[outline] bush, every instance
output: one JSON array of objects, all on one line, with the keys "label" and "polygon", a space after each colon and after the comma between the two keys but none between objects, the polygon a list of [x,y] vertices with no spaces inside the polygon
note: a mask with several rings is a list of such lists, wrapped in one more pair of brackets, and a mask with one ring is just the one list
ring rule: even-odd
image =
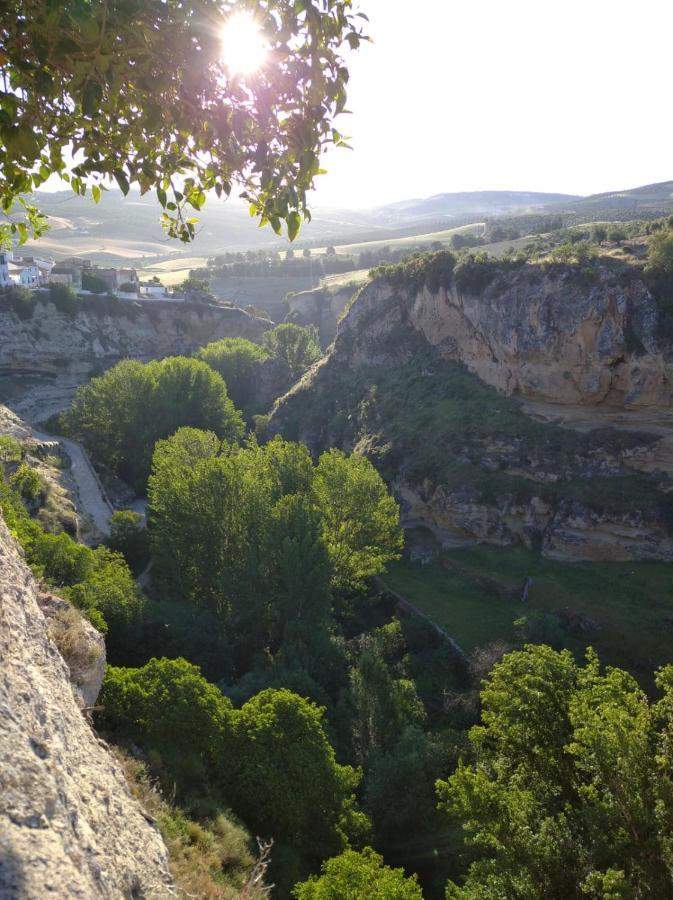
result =
[{"label": "bush", "polygon": [[69,316],[75,316],[79,305],[79,301],[75,292],[72,286],[63,284],[56,283],[49,286],[49,299],[54,304],[58,311]]},{"label": "bush", "polygon": [[23,462],[10,478],[10,484],[16,489],[23,499],[32,504],[36,502],[40,496],[43,490],[43,482],[41,477],[37,471]]},{"label": "bush", "polygon": [[24,450],[21,444],[14,438],[7,436],[0,436],[0,463],[16,462],[22,460],[24,455]]}]

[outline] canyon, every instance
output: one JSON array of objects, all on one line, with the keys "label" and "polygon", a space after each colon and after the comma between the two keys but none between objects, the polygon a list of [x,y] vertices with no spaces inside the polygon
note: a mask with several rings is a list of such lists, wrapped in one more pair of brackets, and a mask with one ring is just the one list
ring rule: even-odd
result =
[{"label": "canyon", "polygon": [[673,391],[673,352],[656,303],[637,267],[606,260],[585,271],[576,266],[523,263],[467,262],[454,273],[452,260],[438,257],[421,272],[402,266],[388,270],[362,289],[338,326],[335,343],[326,356],[274,407],[269,430],[306,442],[315,453],[331,445],[365,452],[379,467],[399,499],[406,527],[427,527],[442,546],[481,541],[498,544],[524,543],[550,557],[570,560],[673,559],[668,510],[673,468],[673,422],[669,413]]}]

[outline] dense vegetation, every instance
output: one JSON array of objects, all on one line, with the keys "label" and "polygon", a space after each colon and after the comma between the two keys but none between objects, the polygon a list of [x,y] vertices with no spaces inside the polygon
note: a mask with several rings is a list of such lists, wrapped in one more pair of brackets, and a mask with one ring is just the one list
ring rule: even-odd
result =
[{"label": "dense vegetation", "polygon": [[212,429],[219,437],[234,440],[243,435],[243,421],[227,394],[226,386],[220,375],[202,361],[180,357],[144,364],[131,360],[122,361],[112,369],[78,389],[76,398],[63,423],[66,429],[85,443],[96,459],[139,491],[143,490],[149,473],[152,453],[156,441],[171,434],[181,425]]}]

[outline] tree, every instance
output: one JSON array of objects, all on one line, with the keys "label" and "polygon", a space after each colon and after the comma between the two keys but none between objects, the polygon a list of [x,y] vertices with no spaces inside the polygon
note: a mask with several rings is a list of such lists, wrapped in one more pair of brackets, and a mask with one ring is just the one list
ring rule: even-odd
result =
[{"label": "tree", "polygon": [[608,230],[606,226],[601,224],[596,224],[592,229],[592,237],[594,241],[600,244],[604,243],[607,239]]},{"label": "tree", "polygon": [[110,533],[106,543],[113,550],[122,554],[134,572],[140,572],[149,559],[149,542],[147,532],[143,525],[141,515],[133,510],[128,509],[124,510],[116,510],[112,515],[110,522]]},{"label": "tree", "polygon": [[365,848],[362,852],[347,850],[339,856],[326,861],[322,867],[322,874],[295,886],[293,896],[298,900],[362,900],[367,897],[373,900],[422,900],[423,895],[415,877],[407,877],[402,869],[395,869],[385,865],[382,857],[369,848]]},{"label": "tree", "polygon": [[80,387],[66,418],[66,426],[87,445],[96,460],[106,465],[138,491],[143,491],[149,473],[152,454],[156,441],[173,433],[181,425],[213,430],[222,438],[236,440],[242,436],[243,420],[227,395],[226,387],[220,375],[202,361],[183,357],[171,357],[145,364],[126,359],[101,376]]},{"label": "tree", "polygon": [[309,248],[305,248],[303,251],[302,255],[304,259],[306,259],[310,260],[312,256],[311,251]]},{"label": "tree", "polygon": [[225,382],[228,393],[237,408],[248,412],[253,402],[257,387],[256,382],[261,364],[268,358],[268,353],[257,344],[242,338],[226,338],[209,344],[198,351],[197,357],[205,362],[221,375]]},{"label": "tree", "polygon": [[333,569],[333,584],[340,589],[359,588],[367,578],[381,573],[387,563],[399,557],[403,544],[403,538],[399,523],[399,506],[390,495],[380,475],[368,460],[356,454],[347,457],[342,451],[334,449],[321,454],[313,483],[313,492],[323,520],[323,535]]},{"label": "tree", "polygon": [[375,752],[388,752],[392,750],[407,726],[424,723],[425,711],[416,693],[414,682],[408,679],[394,679],[381,655],[371,645],[361,653],[357,665],[350,671],[350,690],[355,714],[353,726],[354,738],[359,761],[365,763]]},{"label": "tree", "polygon": [[108,292],[108,283],[101,278],[93,273],[82,270],[82,289],[97,294],[103,294]]},{"label": "tree", "polygon": [[673,279],[673,230],[661,230],[652,235],[648,241],[647,262],[647,271],[658,276],[665,276]]},{"label": "tree", "polygon": [[336,250],[334,246],[331,245],[327,247],[325,252],[327,256],[335,256],[337,255]]},{"label": "tree", "polygon": [[215,298],[210,289],[210,280],[207,278],[202,278],[191,275],[178,286],[178,290],[184,293],[185,297],[190,300],[196,300],[202,302],[209,302]]},{"label": "tree", "polygon": [[263,337],[263,345],[269,355],[283,359],[289,366],[291,377],[296,378],[321,356],[318,332],[315,326],[301,326],[290,323],[283,323],[266,332]]},{"label": "tree", "polygon": [[213,781],[215,771],[229,755],[233,711],[229,700],[202,676],[198,668],[183,659],[153,659],[141,668],[107,668],[100,701],[103,710],[98,720],[103,727],[121,733],[143,744],[146,748],[161,752],[163,775],[178,777],[178,786],[183,792],[188,781],[205,778],[210,774]]},{"label": "tree", "polygon": [[315,860],[339,851],[344,846],[339,824],[346,813],[359,779],[358,773],[350,767],[338,765],[322,723],[324,710],[287,690],[268,689],[254,696],[234,715],[234,751],[228,760],[222,760],[226,794],[237,812],[255,833],[288,845]]},{"label": "tree", "polygon": [[[209,190],[228,196],[236,184],[250,202],[252,211],[279,233],[284,220],[291,240],[296,236],[325,144],[343,145],[343,140],[331,123],[345,107],[348,74],[341,51],[344,42],[356,49],[363,37],[351,0],[330,0],[318,7],[270,0],[257,4],[249,28],[259,27],[260,39],[269,48],[263,66],[252,74],[238,74],[223,56],[222,36],[236,13],[236,5],[226,0],[207,0],[194,6],[177,2],[82,5],[72,0],[55,5],[47,0],[8,0],[4,7],[0,70],[5,89],[0,96],[0,203],[6,214],[17,199],[35,190],[54,172],[69,180],[75,193],[84,194],[89,186],[95,200],[100,199],[102,187],[115,181],[125,195],[135,183],[143,193],[155,190],[169,235],[188,242],[195,235],[195,220],[188,217],[185,206],[200,210]],[[17,234],[22,241],[43,231],[45,223],[26,202],[27,219],[2,227],[1,235]]]},{"label": "tree", "polygon": [[664,698],[652,705],[631,675],[612,667],[601,673],[597,658],[589,651],[585,668],[577,665],[569,651],[556,652],[545,646],[530,646],[508,655],[496,665],[482,692],[482,724],[469,732],[475,763],[462,763],[446,782],[437,782],[441,806],[462,821],[467,842],[476,848],[477,858],[470,868],[464,886],[449,885],[446,896],[458,898],[522,897],[581,898],[665,897],[673,892],[673,861],[669,852],[673,833],[673,781],[671,777],[673,720],[673,666],[662,669],[656,679]]}]

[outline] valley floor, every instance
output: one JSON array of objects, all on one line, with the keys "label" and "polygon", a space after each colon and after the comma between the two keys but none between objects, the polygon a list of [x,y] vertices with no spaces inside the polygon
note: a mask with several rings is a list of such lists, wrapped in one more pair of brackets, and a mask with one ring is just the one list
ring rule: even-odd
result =
[{"label": "valley floor", "polygon": [[[595,648],[604,662],[625,667],[639,676],[648,677],[655,668],[671,661],[671,637],[673,633],[673,567],[665,562],[572,563],[548,559],[523,548],[480,546],[446,551],[439,560],[429,563],[402,561],[391,566],[384,580],[386,585],[409,600],[449,633],[467,654],[496,640],[514,643],[524,630],[526,640],[567,646],[580,655],[588,645]],[[532,578],[527,603],[521,600],[525,579]],[[525,616],[528,621],[527,627],[514,624]]]}]

